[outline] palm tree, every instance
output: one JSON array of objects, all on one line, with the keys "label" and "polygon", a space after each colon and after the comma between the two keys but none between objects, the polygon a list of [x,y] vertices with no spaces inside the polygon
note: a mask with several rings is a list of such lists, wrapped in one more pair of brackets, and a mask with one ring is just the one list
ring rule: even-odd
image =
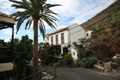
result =
[{"label": "palm tree", "polygon": [[16,17],[17,25],[17,32],[19,31],[19,27],[20,28],[22,23],[26,20],[27,20],[25,27],[25,29],[29,29],[31,25],[32,21],[33,22],[34,36],[33,54],[33,62],[34,72],[38,72],[39,71],[38,60],[38,26],[40,30],[40,31],[43,36],[44,39],[45,35],[45,27],[44,22],[46,22],[51,28],[55,29],[56,25],[57,26],[55,22],[55,21],[59,21],[58,20],[56,17],[58,14],[52,11],[50,8],[57,6],[61,6],[58,4],[49,4],[45,2],[48,0],[23,0],[19,1],[15,0],[10,0],[8,1],[13,2],[12,7],[15,7],[17,9],[23,9],[23,11],[17,11],[17,12],[12,14],[12,16]]}]

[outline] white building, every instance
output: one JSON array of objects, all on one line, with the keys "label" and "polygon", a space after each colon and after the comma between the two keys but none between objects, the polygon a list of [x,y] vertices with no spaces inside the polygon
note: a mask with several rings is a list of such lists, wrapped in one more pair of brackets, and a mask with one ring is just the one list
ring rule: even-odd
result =
[{"label": "white building", "polygon": [[[86,37],[88,38],[91,34],[91,32],[87,32],[80,26],[76,23],[77,24],[74,24],[65,28],[63,28],[54,32],[50,33],[49,32],[46,36],[46,39],[43,43],[47,42],[51,45],[61,45],[61,54],[64,54],[69,51],[71,54],[74,60],[77,60],[77,50],[76,52],[75,48],[72,43],[74,42],[78,42],[78,40]],[[68,49],[68,45],[72,45],[69,47]]]}]

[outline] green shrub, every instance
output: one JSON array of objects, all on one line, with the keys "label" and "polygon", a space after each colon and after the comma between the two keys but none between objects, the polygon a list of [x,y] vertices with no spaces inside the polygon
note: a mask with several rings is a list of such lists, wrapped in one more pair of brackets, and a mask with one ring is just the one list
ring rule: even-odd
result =
[{"label": "green shrub", "polygon": [[68,53],[64,55],[64,63],[67,65],[71,65],[71,64],[73,61],[72,57],[70,53]]},{"label": "green shrub", "polygon": [[54,63],[51,65],[57,67],[58,65],[58,63]]},{"label": "green shrub", "polygon": [[[89,41],[89,39],[83,38],[82,39],[79,39],[79,42],[77,43],[75,42],[73,44],[74,45],[77,52],[78,61],[80,61],[83,58],[89,57],[92,54],[91,51],[88,51],[85,46],[87,46]],[[78,44],[78,43],[80,43]]]},{"label": "green shrub", "polygon": [[95,65],[93,64],[96,64],[98,60],[96,57],[91,56],[91,57],[84,58],[79,61],[80,65],[87,68],[91,68]]},{"label": "green shrub", "polygon": [[60,60],[57,61],[59,62],[55,62],[51,64],[48,65],[53,66],[59,67],[57,66],[63,66],[62,61]]},{"label": "green shrub", "polygon": [[[86,50],[85,48],[81,49],[83,48],[79,48],[78,51],[80,53],[77,54],[78,58],[79,61],[84,58],[90,57],[90,56],[92,53],[91,52]],[[81,50],[81,51],[80,52],[80,50]]]},{"label": "green shrub", "polygon": [[60,59],[58,62],[58,66],[62,66],[62,61]]},{"label": "green shrub", "polygon": [[41,62],[43,65],[48,65],[47,59],[46,59],[44,55],[42,55],[40,56]]}]

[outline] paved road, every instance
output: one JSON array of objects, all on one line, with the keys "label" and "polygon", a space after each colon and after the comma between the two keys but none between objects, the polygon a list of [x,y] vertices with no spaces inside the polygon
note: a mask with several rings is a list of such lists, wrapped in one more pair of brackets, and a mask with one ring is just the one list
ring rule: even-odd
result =
[{"label": "paved road", "polygon": [[97,71],[93,71],[88,69],[74,68],[59,68],[57,69],[58,73],[57,75],[59,76],[54,79],[55,80],[120,80],[120,72],[118,73],[102,73]]},{"label": "paved road", "polygon": [[[120,70],[119,72],[105,73],[99,72],[94,70],[94,71],[89,69],[77,68],[57,68],[57,77],[52,80],[120,80]],[[43,70],[49,68],[48,66],[40,66],[40,69]]]}]

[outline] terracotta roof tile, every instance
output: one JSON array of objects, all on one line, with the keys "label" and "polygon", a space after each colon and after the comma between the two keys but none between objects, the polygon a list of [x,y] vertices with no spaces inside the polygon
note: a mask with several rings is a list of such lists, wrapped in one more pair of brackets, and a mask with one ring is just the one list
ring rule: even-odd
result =
[{"label": "terracotta roof tile", "polygon": [[14,19],[15,20],[17,19],[13,17],[4,13],[1,13],[0,11],[0,16],[2,16]]}]

